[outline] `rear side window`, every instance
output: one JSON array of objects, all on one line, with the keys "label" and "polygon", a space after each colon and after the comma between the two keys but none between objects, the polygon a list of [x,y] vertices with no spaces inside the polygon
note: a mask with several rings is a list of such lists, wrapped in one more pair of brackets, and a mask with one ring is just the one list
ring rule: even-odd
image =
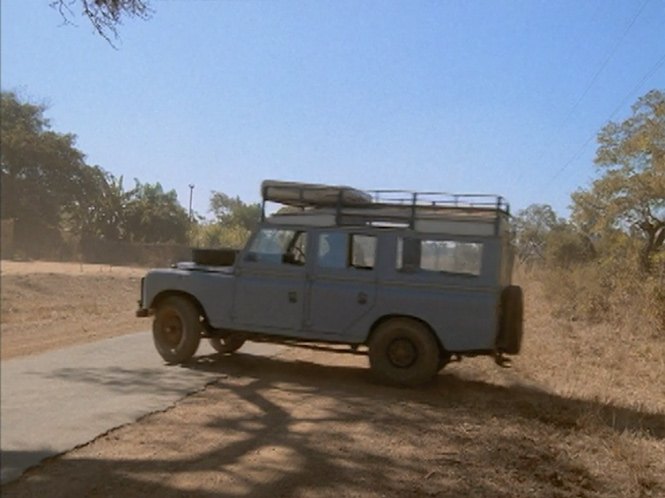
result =
[{"label": "rear side window", "polygon": [[400,271],[416,271],[437,272],[476,276],[480,275],[481,269],[483,244],[478,242],[471,242],[451,240],[435,240],[404,238],[398,238],[396,267]]},{"label": "rear side window", "polygon": [[373,269],[375,265],[376,249],[377,242],[375,236],[361,235],[352,235],[351,254],[351,266],[356,268],[365,269]]},{"label": "rear side window", "polygon": [[358,234],[350,234],[339,232],[328,232],[319,234],[318,252],[317,257],[317,265],[322,268],[337,269],[351,268],[362,269],[373,269],[375,264],[377,242],[375,236]]}]

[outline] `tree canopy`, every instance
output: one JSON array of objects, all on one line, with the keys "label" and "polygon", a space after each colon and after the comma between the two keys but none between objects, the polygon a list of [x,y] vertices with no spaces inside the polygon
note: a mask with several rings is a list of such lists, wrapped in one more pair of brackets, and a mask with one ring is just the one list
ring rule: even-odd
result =
[{"label": "tree canopy", "polygon": [[37,226],[42,225],[53,227],[59,224],[62,212],[72,207],[78,202],[86,202],[85,196],[90,195],[92,199],[98,194],[87,189],[83,191],[80,187],[86,184],[86,167],[83,153],[74,147],[76,138],[73,134],[60,134],[50,130],[48,121],[44,116],[44,106],[20,102],[14,93],[3,91],[1,108],[2,120],[1,128],[2,144],[0,156],[2,175],[2,217],[7,218],[15,218]]},{"label": "tree canopy", "polygon": [[642,269],[649,270],[653,256],[662,249],[665,242],[665,94],[658,90],[652,90],[640,98],[632,107],[632,115],[621,123],[609,122],[598,134],[598,147],[595,160],[596,167],[601,174],[588,189],[580,189],[572,195],[572,219],[582,231],[597,239],[615,228],[625,230],[642,239],[643,243],[640,259]]},{"label": "tree canopy", "polygon": [[133,189],[125,191],[122,178],[118,179],[99,166],[86,165],[84,154],[75,147],[76,137],[72,134],[62,134],[52,131],[44,115],[45,106],[22,102],[13,92],[2,92],[2,125],[1,132],[2,144],[0,157],[2,177],[1,190],[1,217],[15,219],[23,227],[30,226],[33,232],[44,230],[67,231],[79,236],[105,240],[126,240],[148,242],[186,241],[189,222],[186,211],[179,203],[175,190],[165,192],[160,184],[141,183],[138,179]]},{"label": "tree canopy", "polygon": [[189,218],[185,209],[179,204],[175,190],[165,192],[160,184],[141,183],[138,179],[134,188],[125,195],[124,213],[126,230],[133,240],[148,242],[177,242],[182,243],[186,242],[189,223]]},{"label": "tree canopy", "polygon": [[243,247],[248,238],[260,220],[261,212],[261,206],[257,203],[245,203],[238,197],[232,197],[222,192],[212,190],[210,199],[209,212],[213,214],[215,220],[206,222],[202,219],[196,225],[192,227],[191,238],[192,243],[202,247],[222,247],[239,248]]},{"label": "tree canopy", "polygon": [[521,210],[516,214],[513,222],[513,226],[515,231],[515,243],[517,250],[517,255],[522,262],[531,262],[544,259],[545,243],[548,235],[550,231],[563,222],[563,220],[559,218],[550,205],[546,204],[533,204],[525,209]]},{"label": "tree canopy", "polygon": [[222,192],[213,191],[210,200],[210,209],[219,224],[225,227],[230,227],[237,226],[249,231],[253,231],[260,219],[261,213],[261,206],[257,203],[245,203],[238,197],[231,197]]}]

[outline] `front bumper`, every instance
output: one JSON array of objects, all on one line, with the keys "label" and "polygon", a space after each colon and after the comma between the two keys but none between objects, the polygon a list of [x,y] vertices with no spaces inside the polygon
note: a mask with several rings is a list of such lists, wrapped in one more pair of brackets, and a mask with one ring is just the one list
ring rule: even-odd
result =
[{"label": "front bumper", "polygon": [[142,277],[140,283],[140,297],[138,301],[138,308],[135,313],[136,317],[147,317],[151,315],[150,310],[144,307],[143,298],[144,300],[144,293],[145,277]]},{"label": "front bumper", "polygon": [[148,309],[140,308],[138,309],[137,309],[135,313],[136,317],[147,317],[151,315],[152,314],[150,310]]}]

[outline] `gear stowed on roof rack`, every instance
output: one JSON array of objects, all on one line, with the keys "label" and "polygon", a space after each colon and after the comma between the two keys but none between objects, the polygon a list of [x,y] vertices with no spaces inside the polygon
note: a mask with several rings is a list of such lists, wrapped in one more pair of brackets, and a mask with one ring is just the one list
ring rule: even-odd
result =
[{"label": "gear stowed on roof rack", "polygon": [[[413,192],[402,190],[377,190],[365,191],[346,186],[338,186],[267,180],[261,184],[263,219],[269,222],[293,225],[322,226],[373,226],[409,228],[423,233],[449,233],[461,235],[498,235],[508,230],[509,205],[503,197],[495,195],[477,194],[452,194],[440,192]],[[275,202],[294,209],[276,213],[269,217],[265,215],[266,202]]]}]

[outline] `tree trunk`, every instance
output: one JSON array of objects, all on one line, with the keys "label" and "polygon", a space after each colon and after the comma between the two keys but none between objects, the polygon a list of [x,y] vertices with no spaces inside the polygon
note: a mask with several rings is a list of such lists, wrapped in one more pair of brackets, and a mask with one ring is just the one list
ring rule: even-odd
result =
[{"label": "tree trunk", "polygon": [[646,221],[639,225],[639,226],[646,236],[645,242],[640,252],[639,261],[640,269],[650,274],[652,270],[651,259],[652,254],[659,250],[659,249],[665,242],[665,222],[659,222],[656,224]]}]

